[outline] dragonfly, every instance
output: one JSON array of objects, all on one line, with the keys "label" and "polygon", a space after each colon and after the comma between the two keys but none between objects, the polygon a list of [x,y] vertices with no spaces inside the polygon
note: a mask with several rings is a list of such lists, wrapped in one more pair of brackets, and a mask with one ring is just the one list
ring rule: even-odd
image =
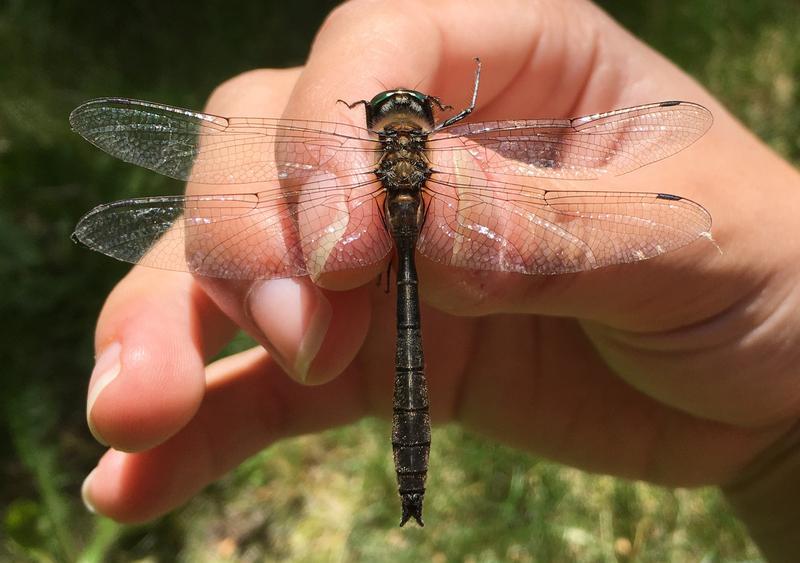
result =
[{"label": "dragonfly", "polygon": [[[352,110],[363,106],[366,118],[365,128],[344,123],[281,118],[225,117],[149,102],[120,98],[99,98],[78,106],[69,117],[73,130],[112,156],[172,178],[213,186],[207,193],[127,199],[97,206],[80,219],[72,238],[86,246],[123,262],[217,278],[255,280],[308,276],[314,279],[327,273],[373,266],[394,255],[397,293],[396,355],[391,439],[401,505],[401,527],[412,518],[421,526],[431,435],[418,297],[417,253],[434,262],[458,268],[532,275],[566,274],[648,259],[678,249],[710,233],[711,215],[701,205],[678,194],[577,189],[566,181],[618,176],[673,155],[695,142],[712,126],[712,115],[704,106],[684,101],[664,101],[570,119],[517,119],[477,122],[464,121],[476,107],[482,64],[477,60],[471,104],[451,117],[437,122],[437,116],[448,109],[437,97],[401,87],[346,105]],[[227,185],[246,185],[238,190],[224,190]]]}]

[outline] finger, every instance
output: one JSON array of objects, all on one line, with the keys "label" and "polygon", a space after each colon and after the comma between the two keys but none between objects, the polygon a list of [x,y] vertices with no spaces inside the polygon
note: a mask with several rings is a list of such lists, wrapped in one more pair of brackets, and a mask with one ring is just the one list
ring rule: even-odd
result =
[{"label": "finger", "polygon": [[202,406],[190,423],[168,441],[146,452],[131,454],[111,450],[101,460],[84,485],[83,494],[88,505],[98,512],[122,522],[140,522],[154,518],[178,506],[245,459],[277,440],[289,436],[316,431],[348,423],[362,416],[365,411],[359,373],[351,370],[324,388],[302,386],[287,379],[263,349],[255,348],[211,364],[207,370],[208,390]]},{"label": "finger", "polygon": [[[316,278],[313,282],[308,276],[289,279],[234,281],[202,277],[199,281],[221,310],[270,351],[286,372],[299,381],[311,384],[322,383],[339,374],[352,360],[363,342],[369,324],[370,312],[366,289],[356,287],[375,277],[383,266],[377,263],[373,267],[359,270],[356,281],[348,280],[348,272]],[[283,70],[257,70],[235,77],[217,88],[207,105],[207,112],[223,116],[274,117],[281,115],[299,74],[299,69]],[[220,258],[233,268],[239,260],[253,259],[260,264],[267,264],[274,256],[259,253],[264,247],[256,241],[276,234],[264,225],[253,224],[251,230],[231,235],[241,240],[241,245]],[[196,194],[243,192],[252,193],[268,187],[260,184],[221,185],[190,184],[186,191]],[[341,289],[357,288],[350,291],[322,290],[318,284]],[[221,229],[218,236],[228,237],[227,230]],[[267,246],[275,241],[263,241]],[[266,155],[269,160],[278,156]]]},{"label": "finger", "polygon": [[205,387],[203,372],[205,359],[214,354],[233,334],[235,327],[218,309],[190,275],[136,267],[117,285],[108,298],[99,319],[96,332],[97,362],[90,381],[87,403],[87,418],[90,429],[97,439],[120,450],[135,451],[151,447],[175,433],[191,419],[202,401]]},{"label": "finger", "polygon": [[[704,408],[694,412],[685,409],[680,400],[667,402],[646,394],[620,379],[613,369],[604,363],[579,324],[569,319],[517,316],[494,316],[481,319],[482,337],[474,340],[473,356],[467,364],[457,416],[464,424],[505,443],[584,469],[673,486],[696,486],[728,482],[757,454],[794,424],[791,420],[750,428],[742,427],[737,420],[724,421],[715,417],[719,409],[738,401],[737,393],[720,388],[719,377],[714,381],[690,378],[694,393],[706,396],[707,402]],[[647,373],[639,381],[657,378],[653,373]]]}]

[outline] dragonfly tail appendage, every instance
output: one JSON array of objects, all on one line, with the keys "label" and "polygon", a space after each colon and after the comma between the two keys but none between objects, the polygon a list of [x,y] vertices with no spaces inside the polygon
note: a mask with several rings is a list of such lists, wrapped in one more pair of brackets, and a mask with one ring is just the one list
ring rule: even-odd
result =
[{"label": "dragonfly tail appendage", "polygon": [[401,498],[402,514],[400,524],[401,528],[412,516],[419,526],[424,527],[424,524],[422,518],[422,511],[424,494],[420,493],[402,493]]}]

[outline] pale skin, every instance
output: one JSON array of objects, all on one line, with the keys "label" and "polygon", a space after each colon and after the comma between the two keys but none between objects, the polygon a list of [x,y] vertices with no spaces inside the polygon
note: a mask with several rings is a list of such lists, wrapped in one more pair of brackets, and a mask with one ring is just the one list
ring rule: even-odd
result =
[{"label": "pale skin", "polygon": [[[799,418],[800,325],[792,320],[800,308],[798,219],[800,215],[800,176],[753,136],[698,84],[586,1],[474,2],[467,11],[460,2],[391,4],[353,2],[336,10],[321,29],[305,68],[254,71],[225,82],[213,94],[205,110],[220,115],[302,117],[363,123],[363,109],[350,110],[334,101],[366,99],[387,87],[415,87],[461,109],[470,99],[474,56],[481,56],[484,70],[474,120],[534,117],[569,117],[667,99],[698,101],[714,112],[715,124],[702,140],[676,156],[615,180],[608,188],[675,193],[702,203],[712,213],[715,245],[706,238],[657,259],[572,275],[545,277],[478,273],[437,265],[418,257],[426,364],[434,422],[457,422],[485,436],[580,468],[670,486],[719,485],[726,490],[764,552],[774,560],[787,560],[796,549],[792,525],[799,515],[800,491],[789,477],[800,461],[792,432]],[[322,430],[391,411],[395,302],[373,283],[387,263],[322,278],[233,283],[195,279],[192,275],[135,267],[110,294],[97,325],[98,364],[90,383],[88,417],[93,433],[111,447],[85,485],[85,498],[98,512],[125,523],[150,520],[174,508],[251,455],[284,437]],[[206,365],[240,326],[264,346]]]}]

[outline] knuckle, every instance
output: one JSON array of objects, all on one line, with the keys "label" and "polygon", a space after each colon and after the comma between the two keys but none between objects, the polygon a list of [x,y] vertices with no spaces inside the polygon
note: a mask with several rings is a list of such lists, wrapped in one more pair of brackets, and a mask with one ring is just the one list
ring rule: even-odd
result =
[{"label": "knuckle", "polygon": [[285,104],[301,69],[296,67],[285,69],[272,69],[264,68],[249,70],[226,80],[213,90],[206,104],[206,111],[224,113],[231,111],[248,111],[257,112],[259,107],[279,107],[275,111],[280,111]]},{"label": "knuckle", "polygon": [[244,91],[250,90],[255,86],[262,84],[266,79],[270,71],[266,69],[254,69],[242,73],[226,80],[216,87],[211,93],[207,102],[207,107],[217,107],[226,105],[226,101],[239,95]]}]

